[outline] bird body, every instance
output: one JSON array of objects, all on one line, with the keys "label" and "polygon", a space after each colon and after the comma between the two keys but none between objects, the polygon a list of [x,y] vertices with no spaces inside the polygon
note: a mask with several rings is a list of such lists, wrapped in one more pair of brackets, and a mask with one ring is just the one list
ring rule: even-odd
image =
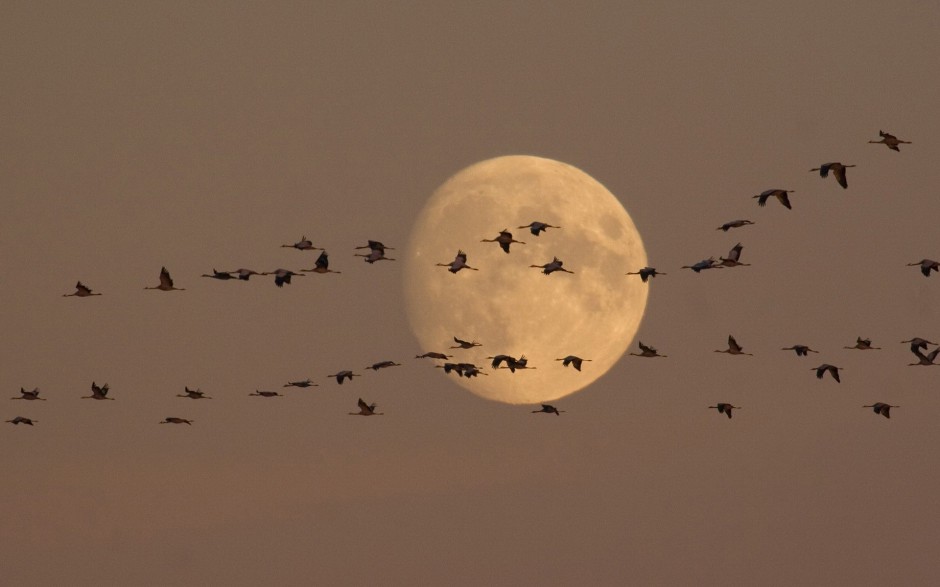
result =
[{"label": "bird body", "polygon": [[115,398],[107,397],[109,390],[109,386],[107,383],[102,386],[98,386],[94,381],[91,385],[92,395],[90,396],[82,396],[82,399],[109,400],[113,400]]},{"label": "bird body", "polygon": [[844,346],[843,348],[847,349],[870,350],[881,350],[881,347],[873,347],[871,339],[862,339],[861,337],[857,337],[856,345],[852,346]]},{"label": "bird body", "polygon": [[367,368],[376,371],[380,369],[396,366],[400,366],[401,365],[393,361],[382,361],[373,364],[365,368]]},{"label": "bird body", "polygon": [[76,291],[71,294],[63,294],[63,297],[85,297],[103,295],[100,293],[93,293],[91,289],[84,285],[82,282],[78,281],[76,285]]},{"label": "bird body", "polygon": [[658,275],[667,275],[664,273],[658,272],[656,268],[650,267],[647,266],[638,270],[637,272],[629,272],[625,275],[639,275],[642,282],[646,283],[649,279]]},{"label": "bird body", "polygon": [[884,416],[886,418],[890,419],[890,409],[899,407],[900,406],[891,405],[886,403],[880,402],[876,402],[875,404],[862,406],[864,408],[873,408],[873,413]]},{"label": "bird body", "polygon": [[264,273],[260,273],[253,270],[244,268],[241,268],[234,271],[226,272],[236,277],[240,280],[248,281],[252,275],[264,275]]},{"label": "bird body", "polygon": [[537,221],[533,221],[528,225],[523,226],[519,226],[520,229],[526,228],[530,229],[530,232],[535,236],[539,236],[540,232],[544,231],[548,228],[562,228],[559,226],[555,226],[551,225],[541,222]]},{"label": "bird body", "polygon": [[[735,220],[724,223],[715,230],[721,230],[725,232],[729,231],[732,228],[739,228],[747,225],[756,224],[752,221],[748,220]],[[754,197],[760,197],[759,195]]]},{"label": "bird body", "polygon": [[460,250],[458,250],[454,260],[450,263],[437,263],[436,266],[448,267],[448,271],[454,274],[463,269],[467,269],[475,271],[479,269],[469,266],[467,263],[467,254]]},{"label": "bird body", "polygon": [[910,144],[912,142],[898,139],[895,135],[879,130],[879,135],[882,139],[877,141],[869,140],[868,143],[881,144],[885,144],[890,149],[899,152],[899,144]]},{"label": "bird body", "polygon": [[712,257],[702,260],[690,266],[683,266],[680,268],[687,268],[691,269],[694,273],[699,273],[704,270],[711,269],[716,269],[724,268]]},{"label": "bird body", "polygon": [[573,274],[574,272],[567,269],[563,268],[563,262],[555,256],[552,261],[543,265],[530,265],[530,267],[541,268],[543,274],[548,275],[556,271],[560,271]]},{"label": "bird body", "polygon": [[794,346],[782,348],[781,350],[792,350],[796,352],[797,356],[801,356],[803,357],[807,356],[809,352],[818,353],[818,351],[812,349],[805,345],[794,345]]},{"label": "bird body", "polygon": [[282,386],[285,387],[294,387],[305,388],[313,386],[318,386],[318,384],[314,383],[311,379],[307,378],[307,379],[300,381],[292,381],[287,383]]},{"label": "bird body", "polygon": [[901,341],[901,343],[910,343],[910,351],[916,355],[921,355],[920,351],[927,349],[928,345],[934,345],[938,344],[925,339],[918,337],[913,338],[905,341]]},{"label": "bird body", "polygon": [[831,172],[839,184],[845,189],[847,188],[846,168],[855,167],[855,164],[847,165],[838,162],[831,162],[820,165],[820,167],[811,169],[810,172],[819,171],[820,177],[824,178],[828,177],[829,173]]},{"label": "bird body", "polygon": [[375,408],[377,407],[377,403],[368,404],[363,400],[359,397],[358,402],[359,412],[350,412],[349,415],[360,415],[365,416],[380,415],[384,415],[384,413],[379,413],[375,412]]},{"label": "bird body", "polygon": [[394,261],[397,259],[389,258],[384,256],[384,249],[373,249],[367,254],[354,254],[357,256],[364,257],[364,261],[370,264],[373,264],[378,261],[385,260],[390,261]]},{"label": "bird body", "polygon": [[475,341],[468,341],[460,339],[455,336],[454,340],[458,345],[449,347],[451,349],[468,349],[479,346],[482,346],[482,344]]},{"label": "bird body", "polygon": [[334,374],[327,376],[331,378],[336,378],[338,384],[342,385],[345,379],[352,380],[355,376],[362,376],[354,373],[350,370],[344,370]]},{"label": "bird body", "polygon": [[186,419],[177,417],[167,417],[162,421],[158,423],[163,424],[169,423],[173,424],[183,424],[192,425],[193,420]]},{"label": "bird body", "polygon": [[743,247],[741,243],[738,243],[730,250],[727,258],[723,257],[720,258],[720,264],[725,267],[748,266],[750,265],[739,261]]},{"label": "bird body", "polygon": [[430,358],[435,359],[444,360],[448,359],[452,357],[451,355],[447,355],[443,353],[437,352],[427,352],[421,355],[416,355],[415,359],[416,358]]},{"label": "bird body", "polygon": [[184,386],[184,394],[178,394],[175,396],[180,397],[194,399],[213,399],[209,396],[207,396],[199,389],[191,390],[188,386]]},{"label": "bird body", "polygon": [[930,277],[931,271],[940,271],[940,262],[933,260],[925,258],[918,262],[912,263],[908,263],[907,266],[920,266],[922,274],[926,277]]},{"label": "bird body", "polygon": [[161,270],[159,278],[160,282],[159,286],[145,287],[144,289],[167,291],[175,291],[173,290],[182,291],[186,288],[178,288],[174,287],[174,283],[165,265]]},{"label": "bird body", "polygon": [[573,366],[577,371],[581,371],[582,362],[591,361],[591,359],[584,359],[580,357],[573,355],[569,355],[563,358],[556,359],[556,361],[562,361],[563,367]]},{"label": "bird body", "polygon": [[740,409],[742,407],[734,406],[730,403],[718,403],[714,406],[709,406],[709,409],[717,409],[719,414],[726,414],[729,419],[732,418],[732,409]]},{"label": "bird body", "polygon": [[17,416],[10,420],[6,420],[5,422],[14,424],[15,425],[23,424],[33,426],[36,421],[29,418],[20,416]]},{"label": "bird body", "polygon": [[659,354],[658,350],[654,346],[646,345],[639,340],[638,345],[641,351],[640,353],[629,353],[630,355],[648,358],[655,357],[661,357],[665,358],[668,356]]},{"label": "bird body", "polygon": [[385,250],[396,250],[392,247],[388,247],[379,241],[372,240],[368,240],[367,245],[355,247],[355,249],[359,250],[368,248],[372,251],[380,251],[384,255]]},{"label": "bird body", "polygon": [[39,398],[39,388],[35,388],[31,391],[21,387],[20,392],[21,396],[12,397],[11,399],[19,400],[36,401],[34,400],[46,401],[45,398]]},{"label": "bird body", "polygon": [[821,380],[827,371],[837,383],[841,382],[839,371],[841,368],[825,363],[817,367],[810,369],[816,372],[816,377]]},{"label": "bird body", "polygon": [[297,273],[287,269],[279,268],[272,272],[264,272],[260,275],[275,275],[275,285],[278,287],[283,287],[284,283],[290,285],[292,276],[303,276],[303,274]]},{"label": "bird body", "polygon": [[925,355],[918,351],[914,351],[919,360],[917,363],[912,363],[907,366],[918,366],[916,365],[929,366],[936,365],[935,360],[940,352],[940,347],[930,352],[929,354]]},{"label": "bird body", "polygon": [[743,352],[743,347],[740,346],[732,335],[728,335],[728,349],[724,350],[716,350],[713,352],[727,353],[733,355],[745,355],[752,356],[752,354]]},{"label": "bird body", "polygon": [[248,396],[272,397],[283,397],[283,395],[278,393],[279,392],[273,391],[255,390],[255,393],[249,393]]},{"label": "bird body", "polygon": [[761,193],[751,197],[758,198],[758,205],[762,207],[766,205],[767,200],[771,197],[776,197],[781,204],[788,209],[792,209],[788,196],[789,193],[792,193],[796,190],[772,189],[768,189]]},{"label": "bird body", "polygon": [[327,253],[324,249],[315,262],[315,267],[312,269],[300,269],[304,272],[313,272],[322,274],[325,273],[332,273],[339,274],[342,272],[329,270],[329,262]]},{"label": "bird body", "polygon": [[289,244],[281,245],[281,247],[294,248],[301,251],[312,250],[324,250],[320,247],[314,246],[312,242],[304,235],[299,241],[293,244]]},{"label": "bird body", "polygon": [[494,242],[498,243],[504,252],[508,254],[510,251],[510,247],[511,243],[526,244],[525,242],[515,240],[511,232],[504,228],[495,239],[482,239],[481,242]]},{"label": "bird body", "polygon": [[532,413],[546,413],[558,415],[565,410],[559,410],[552,405],[548,404],[541,404],[541,409],[537,410],[533,410]]},{"label": "bird body", "polygon": [[213,274],[202,274],[201,276],[215,279],[220,280],[225,280],[236,279],[237,277],[230,272],[218,271],[213,268],[212,270]]}]

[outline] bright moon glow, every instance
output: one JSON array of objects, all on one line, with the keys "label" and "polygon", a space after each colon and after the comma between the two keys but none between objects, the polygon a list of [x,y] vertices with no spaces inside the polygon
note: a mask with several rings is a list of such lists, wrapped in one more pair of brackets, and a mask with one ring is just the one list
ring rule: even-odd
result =
[{"label": "bright moon glow", "polygon": [[[624,275],[645,266],[648,260],[639,234],[623,206],[603,185],[573,166],[547,159],[529,156],[507,156],[487,160],[468,167],[448,180],[431,196],[414,225],[406,258],[405,288],[410,324],[424,351],[435,351],[453,355],[449,362],[471,362],[481,367],[482,375],[468,379],[452,373],[446,376],[483,398],[516,404],[543,402],[558,399],[589,385],[619,360],[637,332],[646,306],[648,287],[636,276]],[[527,356],[529,368],[512,373],[507,369],[491,369],[488,355]],[[462,270],[455,274],[435,263],[451,263],[459,249],[468,254],[467,264],[480,271]],[[485,243],[507,228],[521,244],[512,243],[509,255],[496,243]],[[573,274],[558,272],[547,275],[529,265],[549,264],[556,255]],[[555,360],[569,355],[590,359],[579,372]],[[535,237],[527,228],[516,228],[536,220],[556,226]],[[483,344],[472,349],[452,349],[454,336]]]}]

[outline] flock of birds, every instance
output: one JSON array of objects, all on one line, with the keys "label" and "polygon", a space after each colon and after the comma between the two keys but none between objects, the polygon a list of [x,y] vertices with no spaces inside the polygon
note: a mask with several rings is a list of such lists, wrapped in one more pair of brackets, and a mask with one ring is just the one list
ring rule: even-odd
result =
[{"label": "flock of birds", "polygon": [[[201,276],[222,281],[233,280],[249,281],[252,276],[273,276],[277,287],[291,284],[292,277],[303,277],[307,273],[340,274],[330,268],[326,250],[313,244],[305,235],[298,242],[280,246],[303,251],[321,251],[313,268],[296,271],[282,268],[260,272],[245,267],[229,271],[216,271]],[[414,358],[444,361],[436,366],[446,373],[469,378],[485,375],[484,368],[471,362],[451,362],[452,355],[436,351],[429,351]],[[738,242],[725,257],[711,257],[683,267],[697,273],[711,269],[730,268],[749,265],[740,261],[743,246]],[[908,365],[932,366],[940,353],[940,346],[925,354],[929,345],[938,345],[919,336],[906,341],[918,361]],[[386,251],[395,249],[375,240],[368,240],[366,245],[354,247],[358,251],[369,251],[355,254],[369,264],[397,260],[386,256]],[[518,370],[533,369],[524,355],[518,358],[503,353],[486,357],[493,369],[508,369],[512,374]],[[825,179],[831,174],[844,190],[848,187],[846,169],[856,165],[830,161],[810,170]],[[772,198],[788,209],[793,209],[788,195],[795,191],[774,188],[754,196],[762,207]],[[452,262],[436,264],[455,274],[463,270],[479,271],[467,264],[467,254],[459,249]],[[514,238],[508,228],[500,231],[496,237],[480,242],[495,243],[508,255],[512,244],[526,244]],[[148,290],[186,291],[176,286],[167,268],[163,267],[160,272],[158,285],[144,287]],[[557,256],[551,262],[530,267],[540,269],[545,276],[557,272],[573,274]],[[828,363],[811,368],[820,380],[827,374],[838,383],[841,368]],[[879,130],[880,140],[868,142],[883,144],[895,151],[899,151],[899,145],[911,143]],[[91,394],[82,399],[114,400],[109,394],[109,386],[91,382]],[[932,271],[940,271],[940,262],[925,258],[907,266],[919,266],[924,276],[929,277]],[[557,358],[564,367],[572,366],[578,372],[590,360],[574,355]],[[517,228],[528,229],[535,238],[547,230],[562,227],[535,221]],[[63,294],[64,297],[87,297],[103,295],[79,281],[73,293]],[[728,348],[714,351],[731,355],[749,355],[732,335],[728,335]],[[655,347],[639,342],[639,352],[629,355],[646,358],[665,357]],[[659,275],[667,275],[652,267],[644,267],[625,275],[638,275],[644,283]],[[385,414],[376,411],[376,405],[358,398],[359,411],[348,414],[366,416]],[[13,400],[45,401],[37,387],[31,390],[20,387],[20,395]],[[862,406],[871,409],[876,414],[890,419],[890,409],[900,407],[882,402]],[[340,385],[362,375],[349,370],[342,370],[328,376]],[[725,232],[753,224],[752,220],[740,219],[727,222],[716,228]],[[707,407],[731,418],[733,411],[742,407],[726,402]],[[482,346],[480,342],[464,340],[454,336],[454,345],[448,348],[466,350]],[[795,352],[799,358],[818,352],[806,345],[797,344],[781,349]],[[855,344],[844,349],[879,350],[869,339],[858,337]],[[191,399],[212,399],[200,390],[184,387],[184,393],[176,396]],[[170,415],[158,423],[192,425],[193,420]],[[287,382],[284,387],[306,388],[319,385],[308,379]],[[34,425],[37,421],[22,415],[5,421],[15,425]],[[560,415],[563,411],[550,404],[541,404],[541,409],[531,412]],[[374,371],[402,365],[386,360],[365,367]],[[283,396],[275,391],[255,390],[250,396],[269,398]]]}]

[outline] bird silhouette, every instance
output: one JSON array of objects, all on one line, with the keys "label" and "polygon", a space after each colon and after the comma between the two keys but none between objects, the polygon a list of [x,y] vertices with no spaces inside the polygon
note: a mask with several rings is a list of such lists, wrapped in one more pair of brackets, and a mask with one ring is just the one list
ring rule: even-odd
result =
[{"label": "bird silhouette", "polygon": [[899,144],[912,144],[910,141],[900,140],[895,135],[879,130],[879,135],[882,139],[877,141],[869,140],[868,143],[881,144],[885,144],[889,149],[899,152]]},{"label": "bird silhouette", "polygon": [[430,358],[435,359],[444,360],[448,359],[452,357],[452,355],[447,355],[443,353],[437,352],[427,352],[423,354],[414,356],[417,358]]},{"label": "bird silhouette", "polygon": [[184,394],[176,394],[176,397],[180,397],[194,399],[213,399],[209,396],[207,396],[199,389],[191,390],[188,386],[184,386]]},{"label": "bird silhouette", "polygon": [[565,412],[565,410],[559,410],[552,405],[548,404],[541,404],[541,409],[537,410],[533,410],[532,413],[547,413],[551,414],[560,415],[560,413]]},{"label": "bird silhouette", "polygon": [[363,400],[359,397],[358,402],[359,412],[350,412],[349,415],[360,415],[365,416],[380,415],[384,415],[384,413],[379,413],[375,412],[375,408],[377,407],[377,403],[368,404]]},{"label": "bird silhouette", "polygon": [[69,294],[63,294],[63,297],[83,297],[96,296],[103,295],[100,293],[95,293],[89,288],[82,283],[83,282],[78,281],[76,285],[76,292]]},{"label": "bird silhouette", "polygon": [[163,424],[168,424],[166,423],[175,424],[183,424],[192,425],[193,420],[186,419],[177,417],[167,417],[162,421],[158,423]]},{"label": "bird silhouette", "polygon": [[820,177],[824,178],[828,177],[829,173],[831,172],[839,184],[845,189],[849,186],[847,186],[846,168],[857,166],[855,164],[845,165],[839,162],[831,162],[820,165],[820,167],[811,169],[810,172],[819,171]]},{"label": "bird silhouette", "polygon": [[294,248],[301,251],[314,250],[324,250],[320,247],[314,246],[312,242],[304,235],[299,241],[293,244],[287,244],[281,245],[281,247]]},{"label": "bird silhouette", "polygon": [[20,392],[21,396],[17,396],[10,398],[15,400],[19,400],[36,401],[34,400],[46,401],[46,398],[39,398],[39,388],[35,388],[31,391],[24,389],[26,388],[21,387]]},{"label": "bird silhouette", "polygon": [[283,268],[279,268],[274,271],[261,273],[260,275],[275,275],[275,285],[280,288],[285,284],[291,284],[291,278],[294,276],[304,276],[303,274],[297,273]]},{"label": "bird silhouette", "polygon": [[563,358],[555,359],[557,361],[562,361],[563,367],[573,366],[577,371],[581,371],[582,362],[588,362],[592,359],[584,359],[580,357],[573,355],[569,355]]},{"label": "bird silhouette", "polygon": [[25,417],[17,416],[10,420],[6,420],[5,422],[15,425],[23,424],[27,425],[32,426],[38,421]]},{"label": "bird silhouette", "polygon": [[792,350],[796,352],[797,356],[801,356],[803,357],[807,356],[809,352],[818,353],[818,351],[812,349],[805,345],[793,345],[795,346],[781,348],[781,350]]},{"label": "bird silhouette", "polygon": [[383,260],[390,261],[395,261],[395,258],[389,258],[384,255],[384,249],[372,249],[369,253],[365,254],[361,254],[357,253],[353,255],[357,256],[364,257],[364,261],[370,264],[374,264],[375,262]]},{"label": "bird silhouette", "polygon": [[940,271],[940,262],[933,260],[925,258],[918,262],[912,263],[908,263],[907,266],[920,266],[922,274],[926,277],[930,277],[931,271]]},{"label": "bird silhouette", "polygon": [[857,343],[853,346],[844,346],[843,349],[873,350],[881,350],[881,347],[873,347],[871,339],[864,339],[860,337],[857,337]]},{"label": "bird silhouette", "polygon": [[368,240],[367,245],[355,247],[355,249],[359,250],[364,249],[370,249],[370,251],[379,251],[384,255],[385,250],[396,250],[392,247],[388,247],[379,241],[372,240]]},{"label": "bird silhouette", "polygon": [[886,418],[890,419],[890,409],[899,407],[900,406],[891,405],[886,403],[880,402],[876,402],[875,404],[862,406],[864,408],[873,408],[873,413],[884,416]]},{"label": "bird silhouette", "polygon": [[548,228],[562,228],[559,226],[555,226],[551,225],[538,221],[534,221],[529,224],[524,226],[519,226],[518,229],[523,229],[528,228],[533,235],[537,237],[540,233],[544,231]]},{"label": "bird silhouette", "polygon": [[273,391],[255,390],[255,392],[247,394],[250,396],[257,396],[269,398],[272,397],[283,397],[283,395],[278,393],[279,392]]},{"label": "bird silhouette", "polygon": [[727,258],[723,257],[720,258],[720,264],[725,267],[748,266],[750,265],[739,261],[743,247],[741,243],[738,243],[730,250]]},{"label": "bird silhouette", "polygon": [[460,339],[455,336],[453,338],[458,345],[449,347],[451,349],[468,349],[479,346],[482,346],[482,344],[475,341],[468,341]]},{"label": "bird silhouette", "polygon": [[498,243],[504,252],[508,254],[510,251],[510,246],[512,243],[527,244],[522,241],[518,241],[514,239],[512,233],[507,230],[509,229],[503,229],[495,239],[482,239],[481,242],[494,242]]},{"label": "bird silhouette", "polygon": [[312,269],[301,269],[302,272],[311,272],[323,274],[326,273],[332,273],[339,274],[342,272],[329,270],[329,262],[327,253],[324,249],[315,262],[315,267]]},{"label": "bird silhouette", "polygon": [[318,386],[318,384],[314,383],[311,379],[307,378],[307,379],[299,381],[292,381],[287,383],[282,386],[285,387],[292,387],[305,388],[313,386]]},{"label": "bird silhouette", "polygon": [[638,345],[641,351],[640,353],[629,353],[630,355],[648,358],[657,357],[661,357],[666,358],[666,355],[659,354],[658,350],[654,346],[646,345],[639,340]]},{"label": "bird silhouette", "polygon": [[640,269],[636,272],[629,272],[625,275],[639,275],[643,283],[648,282],[649,279],[658,275],[668,275],[664,273],[658,272],[656,268],[646,266]]},{"label": "bird silhouette", "polygon": [[917,355],[921,355],[920,350],[926,350],[929,345],[934,345],[938,344],[925,339],[918,337],[913,338],[905,341],[901,341],[901,343],[909,343],[911,352]]},{"label": "bird silhouette", "polygon": [[756,224],[750,220],[735,220],[724,223],[715,230],[721,230],[725,232],[729,231],[732,228],[739,228],[747,225]]},{"label": "bird silhouette", "polygon": [[918,351],[914,351],[919,360],[917,363],[908,364],[908,366],[916,366],[920,365],[925,366],[929,366],[936,365],[935,361],[937,357],[940,352],[940,348],[938,348],[925,355]]},{"label": "bird silhouette", "polygon": [[788,194],[796,192],[795,190],[773,189],[768,189],[761,193],[752,197],[758,199],[758,205],[762,207],[766,205],[767,200],[771,197],[776,197],[781,204],[788,209],[792,209]]},{"label": "bird silhouette", "polygon": [[336,379],[338,384],[343,385],[344,380],[348,380],[352,381],[353,377],[361,376],[360,374],[356,374],[349,370],[343,370],[335,374],[329,375],[327,377]]},{"label": "bird silhouette", "polygon": [[90,396],[82,396],[81,399],[109,400],[113,400],[115,399],[107,396],[109,392],[109,387],[107,383],[102,386],[98,386],[94,381],[91,385],[92,395]]},{"label": "bird silhouette", "polygon": [[716,350],[713,352],[727,353],[733,355],[744,355],[753,356],[752,353],[747,353],[743,352],[743,347],[740,346],[732,335],[728,335],[728,349],[724,350]]},{"label": "bird silhouette", "polygon": [[393,361],[383,361],[372,364],[371,366],[364,367],[376,371],[380,369],[387,368],[395,366],[401,366],[400,364]]},{"label": "bird silhouette", "polygon": [[699,273],[704,270],[711,269],[720,269],[724,267],[712,257],[709,258],[702,260],[690,266],[683,266],[680,268],[687,268],[691,269],[694,273]]},{"label": "bird silhouette", "polygon": [[825,373],[828,372],[836,382],[841,382],[839,372],[841,368],[825,363],[817,367],[810,369],[816,372],[816,376],[818,379],[822,379]]},{"label": "bird silhouette", "polygon": [[477,271],[478,269],[470,266],[466,263],[468,255],[461,250],[458,250],[454,260],[450,263],[437,263],[436,266],[448,267],[448,271],[454,274],[463,269],[467,269]]},{"label": "bird silhouette", "polygon": [[717,409],[719,414],[726,414],[729,419],[732,418],[732,409],[743,409],[738,406],[734,406],[730,403],[718,403],[714,406],[709,406],[709,409]]},{"label": "bird silhouette", "polygon": [[160,282],[159,286],[147,287],[143,289],[167,291],[175,291],[173,290],[182,291],[186,288],[178,288],[174,287],[174,283],[166,267],[162,267],[159,278]]},{"label": "bird silhouette", "polygon": [[563,262],[555,256],[552,261],[543,265],[530,265],[530,267],[537,268],[541,268],[543,274],[548,275],[556,271],[560,271],[573,274],[574,272],[567,269],[563,268]]},{"label": "bird silhouette", "polygon": [[215,279],[220,280],[224,280],[237,279],[237,277],[230,272],[226,272],[218,271],[214,268],[212,269],[213,273],[211,274],[202,274],[201,276]]}]

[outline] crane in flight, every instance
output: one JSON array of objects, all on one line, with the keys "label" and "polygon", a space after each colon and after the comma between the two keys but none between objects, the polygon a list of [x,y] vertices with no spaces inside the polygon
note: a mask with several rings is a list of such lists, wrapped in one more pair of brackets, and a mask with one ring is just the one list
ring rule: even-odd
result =
[{"label": "crane in flight", "polygon": [[785,347],[780,350],[793,350],[799,356],[803,357],[808,356],[808,352],[818,353],[818,351],[814,350],[809,347],[805,345],[794,345],[790,347]]},{"label": "crane in flight", "polygon": [[315,247],[312,242],[304,234],[299,241],[293,244],[287,244],[281,245],[281,247],[294,248],[301,251],[312,250],[324,250],[320,247]]},{"label": "crane in flight", "polygon": [[925,366],[930,366],[938,364],[934,362],[940,352],[940,346],[926,355],[925,355],[918,351],[914,351],[919,360],[917,363],[912,363],[907,366],[916,366],[920,365]]},{"label": "crane in flight", "polygon": [[728,335],[728,349],[724,350],[716,350],[713,352],[726,353],[733,355],[744,355],[753,356],[752,353],[747,353],[743,352],[743,347],[740,346],[732,335]]},{"label": "crane in flight", "polygon": [[342,370],[335,374],[330,375],[326,376],[330,378],[335,378],[338,384],[343,385],[344,380],[348,380],[352,381],[353,377],[361,376],[360,374],[356,374],[349,370]]},{"label": "crane in flight", "polygon": [[299,381],[291,381],[283,385],[283,387],[292,387],[305,388],[313,386],[319,386],[315,383],[309,378]]},{"label": "crane in flight", "polygon": [[841,368],[825,363],[815,368],[811,368],[811,370],[816,372],[816,377],[821,380],[827,371],[837,383],[841,383],[839,372]]},{"label": "crane in flight", "polygon": [[176,397],[180,397],[194,399],[214,399],[211,397],[206,395],[199,389],[191,390],[188,386],[184,386],[184,394],[176,394]]},{"label": "crane in flight", "polygon": [[730,403],[718,403],[713,406],[709,406],[709,409],[717,409],[719,414],[726,414],[729,419],[732,418],[732,409],[743,409],[738,406],[734,406]]},{"label": "crane in flight", "polygon": [[877,141],[869,140],[868,143],[881,144],[885,144],[889,149],[900,152],[899,144],[912,144],[911,141],[900,140],[895,135],[879,130],[879,135],[882,139]]},{"label": "crane in flight", "polygon": [[850,167],[855,167],[856,165],[852,164],[848,165],[837,162],[831,162],[820,165],[820,167],[811,169],[810,172],[818,171],[821,178],[827,178],[830,172],[831,172],[836,180],[843,189],[847,189],[847,184],[846,169]]},{"label": "crane in flight", "polygon": [[510,251],[510,245],[513,243],[522,244],[526,244],[525,242],[516,240],[513,237],[512,233],[506,228],[499,232],[499,235],[494,239],[482,239],[481,242],[497,242],[504,252],[508,254]]},{"label": "crane in flight", "polygon": [[414,358],[429,358],[441,360],[446,360],[453,357],[451,355],[447,355],[443,353],[431,351],[432,352],[425,352],[424,354],[418,355]]},{"label": "crane in flight", "polygon": [[193,421],[188,419],[176,417],[167,417],[162,421],[158,423],[163,424],[184,424],[191,425]]},{"label": "crane in flight", "polygon": [[658,272],[656,268],[646,266],[640,269],[636,272],[629,272],[625,275],[639,275],[642,282],[646,283],[649,279],[654,277],[658,275],[668,275],[664,273]]},{"label": "crane in flight", "polygon": [[740,219],[727,222],[718,227],[716,230],[721,230],[727,232],[732,228],[739,228],[748,225],[755,224],[753,221],[749,220]]},{"label": "crane in flight", "polygon": [[875,404],[862,406],[864,408],[873,408],[873,413],[884,416],[886,418],[890,419],[890,409],[900,407],[881,402],[876,402]]},{"label": "crane in flight", "polygon": [[771,197],[776,197],[781,204],[788,209],[792,209],[788,194],[796,192],[795,190],[773,189],[768,189],[757,195],[751,196],[758,199],[758,205],[762,207],[766,205],[767,200]]},{"label": "crane in flight", "polygon": [[360,415],[365,416],[380,415],[384,415],[384,413],[375,412],[377,405],[376,403],[367,404],[367,403],[359,397],[358,402],[359,412],[351,412],[347,414],[352,415]]},{"label": "crane in flight", "polygon": [[111,397],[107,397],[109,390],[109,386],[107,383],[102,386],[98,386],[94,381],[91,385],[92,395],[88,396],[82,396],[81,399],[109,400],[115,400]]},{"label": "crane in flight", "polygon": [[530,267],[537,268],[541,268],[543,274],[548,275],[556,271],[561,271],[567,273],[573,274],[574,272],[567,269],[563,268],[563,261],[554,256],[552,261],[543,265],[530,265]]},{"label": "crane in flight", "polygon": [[843,349],[873,350],[881,350],[881,347],[873,347],[871,339],[864,339],[860,337],[857,337],[857,343],[853,346],[844,346]]},{"label": "crane in flight", "polygon": [[454,274],[463,269],[467,269],[476,271],[479,269],[469,266],[467,263],[467,254],[461,250],[458,250],[454,260],[449,263],[437,263],[436,266],[448,267],[448,271]]},{"label": "crane in flight", "polygon": [[21,387],[20,392],[21,395],[13,397],[10,399],[19,400],[36,401],[34,400],[46,401],[46,398],[40,398],[39,395],[40,391],[39,388],[35,388],[31,391]]},{"label": "crane in flight", "polygon": [[460,339],[454,336],[454,341],[458,344],[455,346],[451,346],[450,349],[468,349],[479,346],[482,346],[482,344],[475,341],[468,341]]},{"label": "crane in flight", "polygon": [[929,345],[934,345],[938,344],[925,339],[918,337],[913,338],[905,341],[901,341],[902,344],[909,343],[911,352],[917,355],[921,355],[920,350],[926,350]]},{"label": "crane in flight", "polygon": [[720,258],[720,264],[725,267],[748,266],[750,265],[739,261],[743,247],[741,243],[737,243],[729,252],[727,258],[723,257]]},{"label": "crane in flight", "polygon": [[279,392],[273,391],[255,390],[255,392],[247,394],[250,396],[257,396],[269,398],[272,397],[284,397],[283,395],[278,393]]},{"label": "crane in flight", "polygon": [[560,226],[555,226],[545,223],[537,221],[534,221],[529,224],[517,228],[522,229],[528,228],[534,236],[538,237],[540,233],[544,231],[548,228],[556,228],[560,229]]},{"label": "crane in flight", "polygon": [[5,422],[15,425],[23,424],[27,425],[32,426],[38,421],[25,417],[17,416],[10,420],[6,420]]},{"label": "crane in flight", "polygon": [[687,268],[691,269],[694,273],[699,273],[704,270],[711,269],[720,269],[724,267],[712,257],[702,260],[690,266],[683,266],[680,268]]},{"label": "crane in flight", "polygon": [[659,354],[658,350],[654,346],[646,345],[639,340],[638,345],[641,351],[640,353],[629,353],[630,355],[648,358],[654,357],[658,357],[667,358],[666,355]]},{"label": "crane in flight", "polygon": [[367,369],[371,369],[377,371],[381,369],[396,366],[401,366],[400,364],[393,361],[388,360],[374,363],[370,366],[364,367]]},{"label": "crane in flight", "polygon": [[305,276],[301,273],[297,273],[283,268],[279,268],[271,272],[263,272],[259,275],[275,275],[275,285],[280,288],[285,284],[291,284],[291,278],[294,276]]},{"label": "crane in flight", "polygon": [[160,284],[152,287],[145,287],[144,289],[154,290],[169,291],[177,290],[178,291],[184,291],[186,288],[178,288],[174,287],[174,283],[165,265],[161,270],[159,278]]},{"label": "crane in flight", "polygon": [[922,274],[926,277],[930,277],[931,271],[940,271],[940,262],[933,260],[925,258],[918,262],[908,263],[907,266],[920,266]]},{"label": "crane in flight", "polygon": [[533,410],[532,413],[547,413],[551,414],[560,415],[560,413],[565,412],[565,410],[559,410],[554,406],[550,404],[541,404],[541,409],[537,410]]},{"label": "crane in flight", "polygon": [[212,274],[203,274],[200,276],[204,277],[211,278],[219,280],[224,280],[237,279],[237,276],[231,274],[231,272],[219,271],[213,268],[212,270]]},{"label": "crane in flight", "polygon": [[63,294],[63,297],[85,297],[102,295],[101,293],[97,293],[93,292],[90,288],[86,286],[79,280],[76,285],[76,292],[69,294]]},{"label": "crane in flight", "polygon": [[312,269],[301,269],[302,272],[311,272],[323,274],[330,273],[340,274],[341,272],[329,269],[329,259],[326,251],[324,249],[315,262],[315,267]]},{"label": "crane in flight", "polygon": [[567,357],[555,359],[557,361],[562,361],[563,367],[573,366],[577,371],[581,371],[582,362],[588,362],[592,359],[584,359],[580,357],[573,355],[568,355]]}]

